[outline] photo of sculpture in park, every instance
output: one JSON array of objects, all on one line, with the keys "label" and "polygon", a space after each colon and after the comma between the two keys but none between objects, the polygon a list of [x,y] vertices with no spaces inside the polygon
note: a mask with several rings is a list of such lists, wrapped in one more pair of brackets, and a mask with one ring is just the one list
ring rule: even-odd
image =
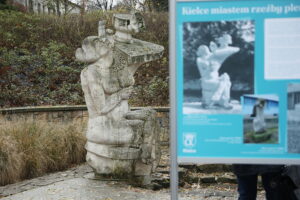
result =
[{"label": "photo of sculpture in park", "polygon": [[277,95],[270,94],[266,95],[244,95],[242,99],[243,99],[243,103],[242,107],[244,119],[243,120],[244,143],[263,143],[274,144],[278,143],[278,124],[279,120],[278,116],[279,110],[279,99]]},{"label": "photo of sculpture in park", "polygon": [[240,99],[243,94],[250,94],[254,93],[254,43],[255,39],[254,34],[255,30],[254,21],[248,20],[243,20],[239,21],[196,22],[188,22],[183,24],[183,56],[184,78],[184,91],[183,114],[199,113],[214,114],[241,113],[241,106]]},{"label": "photo of sculpture in park", "polygon": [[292,83],[290,84],[289,84],[287,89],[288,97],[288,103],[287,122],[287,131],[288,149],[288,153],[300,153],[300,83]]}]

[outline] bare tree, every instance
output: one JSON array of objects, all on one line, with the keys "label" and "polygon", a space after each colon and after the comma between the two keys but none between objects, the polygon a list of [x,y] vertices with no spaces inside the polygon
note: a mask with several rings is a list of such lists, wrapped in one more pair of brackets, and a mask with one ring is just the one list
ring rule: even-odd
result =
[{"label": "bare tree", "polygon": [[81,11],[81,12],[82,17],[85,13],[87,2],[87,0],[81,0],[81,8],[82,6]]},{"label": "bare tree", "polygon": [[87,6],[89,10],[90,8],[91,10],[95,9],[100,9],[105,11],[110,10],[112,10],[114,2],[114,0],[92,0],[90,1],[89,1]]},{"label": "bare tree", "polygon": [[129,10],[133,8],[134,7],[132,2],[134,1],[132,0],[121,0],[123,1],[118,1],[114,7],[116,9],[122,9]]},{"label": "bare tree", "polygon": [[152,10],[151,1],[153,0],[122,0],[117,3],[114,8],[120,9],[133,10],[139,10],[144,12],[149,11],[151,12]]}]

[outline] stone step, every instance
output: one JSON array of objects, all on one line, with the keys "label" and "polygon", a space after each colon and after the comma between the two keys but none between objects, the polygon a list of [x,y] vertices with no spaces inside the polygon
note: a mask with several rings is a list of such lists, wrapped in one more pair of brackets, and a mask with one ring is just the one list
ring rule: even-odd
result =
[{"label": "stone step", "polygon": [[[236,178],[234,174],[230,172],[225,172],[227,173],[221,172],[201,173],[193,170],[193,168],[188,169],[181,167],[180,166],[178,170],[179,174],[179,186],[183,186],[186,184],[195,184],[195,183],[199,184],[199,183],[207,185],[216,184],[236,184],[237,182]],[[170,183],[169,168],[163,168],[160,166],[152,177],[152,179],[151,184],[146,187],[154,190],[158,190],[164,188],[169,188]]]},{"label": "stone step", "polygon": [[205,164],[201,165],[179,165],[180,167],[194,171],[202,173],[208,173],[225,172],[230,172],[232,171],[232,167],[231,165],[219,164]]},{"label": "stone step", "polygon": [[211,184],[228,183],[237,183],[236,179],[237,178],[232,175],[226,175],[219,174],[221,175],[205,175],[191,176],[185,177],[185,181],[191,184],[192,183],[196,183]]}]

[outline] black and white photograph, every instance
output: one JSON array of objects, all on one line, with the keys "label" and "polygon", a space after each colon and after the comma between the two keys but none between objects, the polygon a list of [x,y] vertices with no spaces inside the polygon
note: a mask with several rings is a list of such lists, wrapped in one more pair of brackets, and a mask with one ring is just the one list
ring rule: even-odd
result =
[{"label": "black and white photograph", "polygon": [[279,109],[279,99],[278,95],[274,94],[266,94],[262,95],[243,95],[243,103],[242,107],[243,111],[243,133],[244,143],[255,143],[259,144],[263,143],[268,144],[277,144],[279,140],[278,139],[279,115],[278,117]]},{"label": "black and white photograph", "polygon": [[238,21],[224,21],[202,22],[186,22],[183,26],[183,56],[184,78],[184,91],[183,114],[224,114],[241,113],[242,109],[240,99],[243,94],[250,94],[254,93],[254,52],[255,30],[254,20],[240,20]]},{"label": "black and white photograph", "polygon": [[288,86],[287,91],[288,97],[287,122],[287,127],[288,153],[300,153],[300,83],[290,83]]}]

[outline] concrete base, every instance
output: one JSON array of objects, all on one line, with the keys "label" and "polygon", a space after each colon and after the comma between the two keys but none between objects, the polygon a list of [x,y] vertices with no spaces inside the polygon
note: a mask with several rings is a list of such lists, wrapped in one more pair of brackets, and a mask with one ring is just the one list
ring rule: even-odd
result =
[{"label": "concrete base", "polygon": [[272,135],[272,133],[268,132],[264,133],[256,133],[252,135],[252,138],[254,142],[259,143],[266,141],[270,139]]},{"label": "concrete base", "polygon": [[212,108],[207,109],[203,107],[201,102],[194,102],[184,103],[183,106],[183,113],[186,114],[239,114],[242,112],[242,108],[239,102],[237,101],[233,101],[229,104],[233,107],[230,109],[226,109],[221,107],[215,106]]}]

